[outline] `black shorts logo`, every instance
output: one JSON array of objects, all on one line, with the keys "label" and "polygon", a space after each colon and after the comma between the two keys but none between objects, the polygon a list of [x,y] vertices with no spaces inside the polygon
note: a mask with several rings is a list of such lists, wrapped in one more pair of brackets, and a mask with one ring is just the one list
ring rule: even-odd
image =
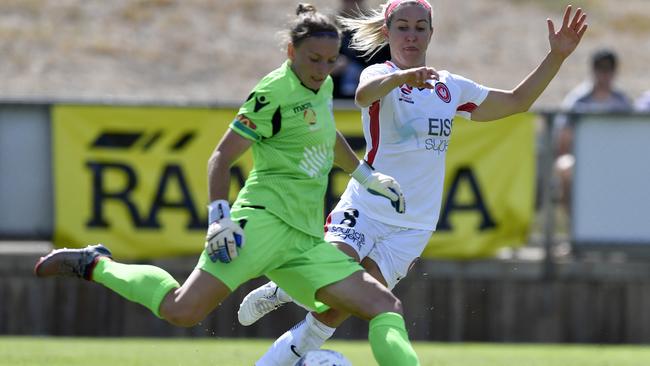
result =
[{"label": "black shorts logo", "polygon": [[348,209],[343,213],[345,218],[340,222],[340,225],[345,225],[351,228],[355,226],[356,224],[356,220],[359,216],[359,211],[356,209],[350,208],[352,209]]}]

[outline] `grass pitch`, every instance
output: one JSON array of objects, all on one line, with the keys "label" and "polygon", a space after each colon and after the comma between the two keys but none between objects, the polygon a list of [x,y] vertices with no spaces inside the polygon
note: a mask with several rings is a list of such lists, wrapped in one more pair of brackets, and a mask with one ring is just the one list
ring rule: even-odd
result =
[{"label": "grass pitch", "polygon": [[[272,340],[212,339],[124,338],[70,338],[0,337],[0,366],[155,366],[251,366],[270,344]],[[423,366],[599,366],[650,366],[650,347],[632,346],[549,345],[513,344],[451,344],[415,342],[415,346]],[[356,366],[375,366],[368,342],[346,341],[330,341],[324,347],[342,352]]]}]

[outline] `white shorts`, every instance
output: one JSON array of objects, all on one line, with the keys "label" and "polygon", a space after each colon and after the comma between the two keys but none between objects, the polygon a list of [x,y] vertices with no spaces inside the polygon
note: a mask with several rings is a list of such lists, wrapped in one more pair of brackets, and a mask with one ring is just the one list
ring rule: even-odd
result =
[{"label": "white shorts", "polygon": [[399,281],[406,276],[410,268],[420,256],[434,231],[407,228],[386,224],[366,216],[358,210],[349,202],[340,201],[327,218],[325,228],[325,240],[329,242],[341,242],[347,244],[355,250],[361,260],[368,257],[377,263],[384,278],[387,282],[388,288],[392,290]]}]

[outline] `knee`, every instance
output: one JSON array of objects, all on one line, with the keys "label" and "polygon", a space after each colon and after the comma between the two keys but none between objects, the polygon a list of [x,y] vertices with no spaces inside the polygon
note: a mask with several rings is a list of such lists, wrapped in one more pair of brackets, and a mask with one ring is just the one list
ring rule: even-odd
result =
[{"label": "knee", "polygon": [[402,314],[403,314],[403,309],[401,300],[399,299],[391,293],[390,295],[390,299],[388,301],[388,311],[397,313]]},{"label": "knee", "polygon": [[381,298],[374,302],[374,308],[373,306],[371,317],[373,317],[381,313],[390,312],[398,313],[399,314],[403,314],[403,309],[401,301],[396,296],[389,292],[384,292]]},{"label": "knee", "polygon": [[160,310],[160,315],[167,321],[171,324],[180,327],[191,327],[196,325],[200,323],[205,317],[204,315],[190,307],[186,306],[163,304]]}]

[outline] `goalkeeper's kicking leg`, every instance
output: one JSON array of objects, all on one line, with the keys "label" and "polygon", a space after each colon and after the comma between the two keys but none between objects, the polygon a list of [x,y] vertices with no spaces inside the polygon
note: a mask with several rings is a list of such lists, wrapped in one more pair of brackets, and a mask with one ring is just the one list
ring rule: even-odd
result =
[{"label": "goalkeeper's kicking leg", "polygon": [[35,274],[40,277],[63,276],[77,277],[102,284],[127,299],[145,306],[158,317],[166,320],[173,325],[187,327],[196,325],[212,311],[232,292],[221,280],[197,268],[191,274],[182,286],[167,272],[161,268],[149,265],[125,264],[113,261],[109,250],[101,244],[80,249],[59,249],[42,258],[35,267]]}]

